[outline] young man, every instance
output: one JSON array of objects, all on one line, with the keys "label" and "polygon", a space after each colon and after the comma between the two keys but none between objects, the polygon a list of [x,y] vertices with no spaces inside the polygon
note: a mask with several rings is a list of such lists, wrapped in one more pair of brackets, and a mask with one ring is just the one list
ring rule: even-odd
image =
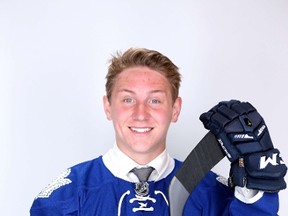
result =
[{"label": "young man", "polygon": [[[90,216],[101,215],[105,216],[140,215],[169,215],[169,205],[168,188],[172,178],[181,165],[179,161],[170,157],[166,149],[166,137],[170,123],[176,122],[181,110],[181,99],[178,95],[181,77],[177,67],[167,57],[156,51],[145,49],[137,49],[131,48],[124,53],[113,56],[106,78],[106,95],[103,99],[104,109],[108,120],[112,121],[114,126],[116,143],[113,148],[103,155],[93,160],[82,163],[68,169],[43,190],[35,199],[30,211],[32,216],[59,215],[81,215]],[[280,170],[274,171],[273,167],[264,173],[256,169],[256,178],[241,167],[237,166],[231,166],[231,180],[235,185],[229,187],[217,181],[217,176],[211,172],[206,175],[190,196],[185,206],[183,215],[203,216],[214,215],[277,215],[278,207],[278,191],[286,187],[283,178],[286,172],[286,168],[277,152]],[[246,111],[253,123],[263,119],[259,117],[255,118],[256,111],[246,104],[238,101],[221,102],[200,118],[206,127],[224,142],[224,146],[230,151],[229,147],[234,144],[226,136],[229,132],[225,128],[219,132],[219,128],[224,118],[219,118],[218,110],[223,110],[223,104],[227,114],[234,113],[234,107],[238,113],[239,107],[243,110],[228,121],[235,126]],[[275,153],[270,139],[266,139],[262,142],[268,143],[265,148],[251,149],[244,139],[247,151],[241,152],[241,148],[231,150],[232,158],[228,157],[234,165],[237,158],[255,153],[271,151]],[[278,181],[266,192],[267,185],[272,185],[268,178],[275,173]],[[250,182],[256,182],[257,187],[246,188]],[[243,185],[239,179],[253,179]],[[137,168],[144,168],[146,172],[137,171]],[[270,136],[265,130],[265,137]],[[239,151],[241,155],[232,154]]]}]

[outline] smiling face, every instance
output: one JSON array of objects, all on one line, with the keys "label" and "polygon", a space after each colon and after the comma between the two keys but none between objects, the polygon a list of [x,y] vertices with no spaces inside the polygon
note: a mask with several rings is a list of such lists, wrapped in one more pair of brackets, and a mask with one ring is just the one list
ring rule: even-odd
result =
[{"label": "smiling face", "polygon": [[173,103],[171,92],[171,88],[167,78],[160,73],[147,67],[134,67],[123,70],[117,77],[113,88],[110,101],[105,95],[103,99],[105,112],[108,119],[113,121],[116,137],[116,143],[121,151],[140,164],[146,164],[155,158],[165,149],[167,132],[171,122],[176,122],[178,118],[181,108],[181,99],[179,96]]}]

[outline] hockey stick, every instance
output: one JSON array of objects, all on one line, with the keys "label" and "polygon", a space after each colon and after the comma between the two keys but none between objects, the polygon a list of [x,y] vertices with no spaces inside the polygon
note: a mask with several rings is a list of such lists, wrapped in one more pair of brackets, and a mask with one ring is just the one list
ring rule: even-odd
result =
[{"label": "hockey stick", "polygon": [[208,171],[212,169],[218,162],[224,158],[225,154],[222,149],[215,136],[209,131],[204,137],[191,152],[185,160],[180,168],[172,179],[169,188],[170,212],[170,216],[182,216],[184,207],[187,200],[189,196],[197,185]]}]

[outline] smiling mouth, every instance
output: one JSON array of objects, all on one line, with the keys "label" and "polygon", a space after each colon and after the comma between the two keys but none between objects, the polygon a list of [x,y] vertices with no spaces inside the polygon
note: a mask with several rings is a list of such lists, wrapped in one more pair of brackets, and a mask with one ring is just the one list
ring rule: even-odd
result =
[{"label": "smiling mouth", "polygon": [[153,128],[148,127],[142,128],[130,127],[130,129],[134,132],[141,133],[145,133],[150,132]]}]

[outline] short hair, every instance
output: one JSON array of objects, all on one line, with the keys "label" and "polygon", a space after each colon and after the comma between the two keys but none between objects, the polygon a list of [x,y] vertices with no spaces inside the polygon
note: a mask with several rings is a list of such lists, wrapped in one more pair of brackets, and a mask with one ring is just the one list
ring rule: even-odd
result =
[{"label": "short hair", "polygon": [[171,88],[172,101],[175,102],[179,94],[179,90],[181,81],[181,75],[178,68],[169,58],[157,51],[144,48],[131,48],[123,53],[119,52],[120,51],[116,52],[116,55],[112,55],[112,58],[110,59],[110,63],[106,77],[106,94],[109,101],[111,101],[111,96],[117,77],[123,70],[134,67],[141,66],[147,67],[160,73],[165,76],[170,84]]}]

